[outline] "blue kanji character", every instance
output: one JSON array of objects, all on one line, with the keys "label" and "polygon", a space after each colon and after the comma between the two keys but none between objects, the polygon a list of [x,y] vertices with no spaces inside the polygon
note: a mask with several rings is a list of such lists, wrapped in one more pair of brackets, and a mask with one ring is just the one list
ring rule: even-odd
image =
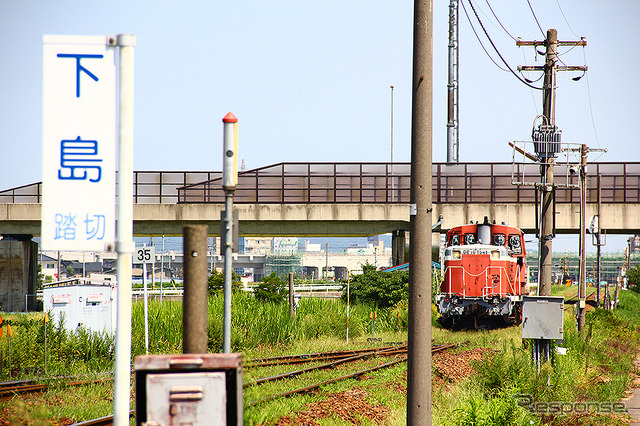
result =
[{"label": "blue kanji character", "polygon": [[56,229],[55,232],[55,239],[75,240],[76,236],[76,229],[77,225],[75,221],[77,217],[70,213],[66,215],[58,213],[55,216]]},{"label": "blue kanji character", "polygon": [[[101,180],[101,167],[92,164],[102,162],[102,159],[96,158],[92,158],[98,156],[98,142],[94,140],[82,140],[79,135],[75,140],[62,140],[60,146],[60,167],[69,170],[69,176],[63,176],[62,170],[58,170],[58,178],[62,180],[87,180],[87,170],[92,169],[97,171],[97,177],[93,179],[89,179],[90,182],[97,182]],[[76,174],[76,170],[82,171],[82,175]]]},{"label": "blue kanji character", "polygon": [[91,239],[95,238],[99,240],[103,239],[105,235],[105,215],[94,215],[91,217],[87,214],[85,219],[87,239]]},{"label": "blue kanji character", "polygon": [[62,58],[76,58],[76,97],[80,97],[80,77],[82,72],[84,72],[91,78],[95,81],[99,81],[98,77],[83,66],[81,64],[81,59],[85,58],[92,59],[100,59],[104,56],[100,54],[57,54],[57,57]]}]

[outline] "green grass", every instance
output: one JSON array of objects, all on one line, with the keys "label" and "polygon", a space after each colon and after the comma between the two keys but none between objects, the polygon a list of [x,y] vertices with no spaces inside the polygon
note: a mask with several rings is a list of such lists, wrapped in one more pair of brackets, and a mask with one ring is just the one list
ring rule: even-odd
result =
[{"label": "green grass", "polygon": [[80,387],[68,388],[52,387],[44,393],[30,395],[28,399],[17,397],[2,401],[0,405],[0,419],[10,420],[12,424],[47,425],[54,424],[53,419],[57,421],[74,422],[105,416],[113,413],[113,402],[112,397],[113,387],[112,383],[100,383]]},{"label": "green grass", "polygon": [[[476,364],[477,373],[459,383],[434,384],[433,403],[433,423],[437,425],[482,424],[540,424],[543,419],[528,412],[515,404],[514,393],[532,394],[536,401],[619,401],[630,383],[634,357],[640,344],[640,294],[624,290],[620,295],[620,308],[612,312],[601,310],[588,312],[586,322],[592,332],[577,333],[572,309],[566,309],[564,328],[566,356],[556,355],[538,371],[530,364],[531,350],[522,343],[520,327],[514,327],[488,331],[452,331],[432,326],[433,343],[468,343],[454,351],[462,351],[479,347],[495,349],[495,355]],[[356,305],[351,307],[349,343],[346,342],[346,305],[336,300],[302,299],[296,317],[290,318],[288,305],[259,302],[244,293],[234,295],[232,319],[232,349],[243,353],[245,359],[261,357],[370,347],[370,306]],[[402,364],[371,374],[361,381],[349,380],[329,385],[310,395],[299,395],[263,403],[245,410],[246,424],[272,424],[281,417],[293,412],[306,410],[309,404],[321,404],[333,395],[355,386],[367,392],[367,402],[373,406],[384,405],[389,409],[386,424],[399,425],[406,423],[406,364]],[[111,413],[111,383],[85,391],[81,388],[48,391],[43,397],[0,402],[0,418],[15,418],[36,424],[42,419],[64,419],[83,420]],[[48,323],[49,375],[79,373],[90,375],[112,369],[112,338],[81,333],[71,335],[63,331],[58,324]],[[43,373],[43,328],[40,315],[4,317],[11,321],[14,332],[12,346],[14,371],[22,378]],[[182,304],[174,301],[152,301],[149,305],[150,353],[180,353],[182,348]],[[244,400],[248,402],[298,386],[320,381],[357,367],[340,366],[337,370],[329,370],[246,389]],[[407,341],[406,303],[393,308],[377,311],[376,336],[387,342]],[[218,352],[221,345],[222,313],[222,296],[210,296],[209,301],[209,351]],[[144,353],[143,303],[134,303],[132,325],[132,356]],[[546,416],[543,421],[553,424],[621,424],[619,419],[593,414],[587,420],[569,416]],[[266,369],[245,371],[245,381],[289,371],[288,367],[272,367]],[[351,424],[333,414],[318,422],[322,425]],[[553,287],[554,294],[571,293],[571,287]],[[375,359],[358,364],[359,369],[380,361]],[[0,340],[0,349],[6,354],[6,337]],[[362,424],[373,424],[371,420],[361,418]],[[94,400],[88,393],[97,394]]]},{"label": "green grass", "polygon": [[[621,301],[620,308],[613,312],[601,310],[592,310],[587,313],[586,323],[591,332],[578,333],[575,328],[575,321],[571,308],[565,312],[564,332],[565,342],[561,345],[567,348],[567,356],[553,355],[551,362],[543,364],[539,372],[530,364],[531,349],[512,337],[507,340],[510,330],[516,330],[519,334],[520,328],[506,329],[502,333],[494,333],[482,343],[497,344],[497,346],[487,346],[499,350],[494,356],[476,364],[477,373],[468,380],[451,390],[451,396],[441,396],[436,398],[438,409],[433,413],[452,412],[457,414],[452,421],[444,416],[433,423],[447,425],[452,424],[526,424],[530,421],[554,424],[599,424],[604,425],[625,424],[620,417],[599,414],[586,417],[574,414],[537,416],[533,418],[519,407],[510,417],[518,420],[512,423],[503,423],[504,414],[514,409],[510,395],[521,393],[530,395],[538,402],[618,402],[630,386],[631,374],[634,370],[633,362],[640,343],[640,315],[638,310],[640,295],[626,291],[620,294]],[[481,333],[476,339],[479,344],[484,337]]]}]

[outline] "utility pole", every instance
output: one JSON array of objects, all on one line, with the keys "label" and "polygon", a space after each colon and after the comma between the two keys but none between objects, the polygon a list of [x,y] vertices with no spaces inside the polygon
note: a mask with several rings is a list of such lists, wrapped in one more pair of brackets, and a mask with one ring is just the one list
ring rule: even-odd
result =
[{"label": "utility pole", "polygon": [[632,240],[633,242],[632,237],[629,237],[627,241],[628,245],[627,244],[626,262],[626,266],[623,284],[626,285],[628,284],[627,276],[631,266],[630,261],[631,263]]},{"label": "utility pole", "polygon": [[390,86],[391,91],[391,95],[390,116],[390,163],[394,163],[394,85]]},{"label": "utility pole", "polygon": [[555,216],[555,203],[554,176],[553,171],[555,155],[559,152],[560,138],[560,131],[555,124],[556,75],[557,71],[587,71],[587,66],[557,66],[557,46],[587,46],[584,38],[579,41],[573,42],[558,41],[556,29],[548,29],[545,41],[516,41],[516,46],[546,46],[546,58],[544,66],[518,66],[519,71],[544,71],[542,124],[534,132],[534,143],[540,162],[542,201],[540,231],[538,236],[540,247],[540,264],[538,280],[538,295],[551,296],[552,272],[552,240],[555,234],[554,230]]},{"label": "utility pole", "polygon": [[[602,228],[601,213],[601,177],[599,173],[597,176],[597,219],[593,230],[595,235],[595,244],[597,248],[596,270],[597,290],[597,299],[596,306],[599,307],[600,303],[601,269],[601,248],[604,244],[601,239]],[[609,301],[609,287],[608,283],[605,287],[604,302],[605,309],[609,309],[608,299]]]},{"label": "utility pole", "polygon": [[433,80],[432,76],[433,60],[433,0],[414,0],[413,52],[412,101],[411,168],[410,223],[411,234],[410,247],[409,298],[407,405],[407,425],[431,426],[432,392],[431,373],[432,369],[431,346],[431,294],[432,198],[432,132]]},{"label": "utility pole", "polygon": [[184,225],[183,230],[184,264],[183,325],[183,353],[207,353],[208,331],[207,294],[208,279],[207,268],[207,237],[208,229],[207,225]]},{"label": "utility pole", "polygon": [[328,279],[329,266],[329,244],[327,241],[325,244],[325,274],[324,278],[327,279]]},{"label": "utility pole", "polygon": [[580,258],[579,281],[579,292],[578,325],[578,330],[581,334],[584,330],[585,324],[586,296],[586,246],[585,242],[586,238],[586,176],[587,154],[587,146],[583,143],[580,148],[581,156],[581,160],[579,172],[580,176]]},{"label": "utility pole", "polygon": [[393,169],[394,155],[394,85],[390,85],[391,92],[390,119],[390,163],[389,168],[391,176],[391,186],[390,201],[393,202],[394,200],[394,177]]}]

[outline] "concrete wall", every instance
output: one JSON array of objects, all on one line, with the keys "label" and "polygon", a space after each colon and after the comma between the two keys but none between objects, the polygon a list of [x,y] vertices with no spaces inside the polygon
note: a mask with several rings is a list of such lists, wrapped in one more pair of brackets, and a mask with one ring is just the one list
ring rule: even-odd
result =
[{"label": "concrete wall", "polygon": [[[239,211],[240,235],[247,236],[363,236],[376,235],[409,228],[409,204],[239,204],[234,206]],[[208,224],[210,235],[218,235],[220,213],[224,206],[220,204],[135,204],[134,209],[134,235],[156,235],[181,236],[185,224]],[[533,233],[536,227],[534,203],[478,204],[434,204],[433,217],[435,222],[440,214],[444,215],[442,230],[471,221],[482,221],[484,217],[519,227],[527,233]],[[0,204],[0,234],[40,234],[40,204]],[[640,234],[640,204],[603,204],[601,222],[603,228],[610,234]],[[579,221],[579,204],[556,204],[556,233],[577,233]],[[596,213],[596,204],[587,204],[587,218]]]},{"label": "concrete wall", "polygon": [[38,245],[29,239],[25,241],[13,241],[5,239],[0,240],[0,310],[11,312],[34,310],[36,306],[35,299],[36,290],[37,262]]},{"label": "concrete wall", "polygon": [[[376,264],[376,255],[372,254],[368,255],[353,255],[329,252],[328,263],[329,267],[347,267],[351,273],[362,273],[362,264],[367,262],[372,265]],[[318,268],[319,278],[323,278],[323,269],[326,265],[327,258],[325,253],[304,253],[302,256],[302,264],[305,266],[314,266]],[[377,254],[377,267],[391,267],[391,255]]]}]

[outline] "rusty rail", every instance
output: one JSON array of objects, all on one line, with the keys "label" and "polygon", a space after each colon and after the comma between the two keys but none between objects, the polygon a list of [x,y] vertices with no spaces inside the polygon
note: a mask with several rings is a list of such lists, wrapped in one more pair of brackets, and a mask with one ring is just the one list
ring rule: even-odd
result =
[{"label": "rusty rail", "polygon": [[[390,367],[399,363],[407,360],[407,357],[403,357],[396,360],[352,373],[335,378],[330,379],[304,387],[298,388],[281,393],[273,395],[245,404],[246,407],[260,404],[264,402],[295,394],[307,392],[328,384],[347,379],[353,378],[357,379],[361,376],[367,373]],[[458,344],[451,344],[439,345],[432,347],[432,353],[440,352],[441,351],[467,343],[465,342]]]},{"label": "rusty rail", "polygon": [[263,367],[272,365],[293,364],[342,358],[363,353],[387,350],[399,347],[406,347],[405,343],[402,344],[362,349],[339,351],[322,352],[303,354],[268,357],[249,359],[243,362],[243,368]]},{"label": "rusty rail", "polygon": [[258,379],[245,383],[244,387],[255,385],[281,379],[286,378],[292,378],[304,373],[324,369],[332,369],[341,364],[352,362],[374,356],[390,356],[400,354],[406,354],[407,350],[406,345],[386,349],[367,352],[345,358],[343,357],[334,361],[316,366],[306,368],[273,376]]}]

